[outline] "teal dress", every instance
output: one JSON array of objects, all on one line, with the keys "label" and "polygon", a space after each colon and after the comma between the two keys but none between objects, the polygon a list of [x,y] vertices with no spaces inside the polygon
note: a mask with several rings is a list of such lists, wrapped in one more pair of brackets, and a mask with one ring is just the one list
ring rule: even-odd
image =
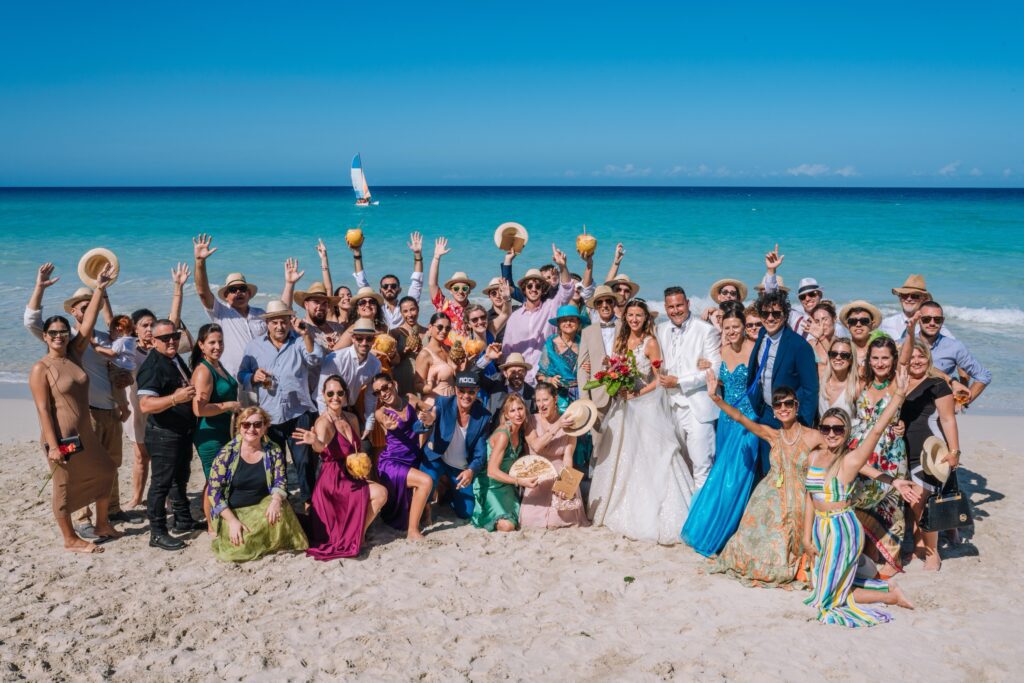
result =
[{"label": "teal dress", "polygon": [[[231,413],[224,413],[210,417],[200,417],[193,441],[199,456],[206,479],[209,479],[211,466],[218,453],[231,439]],[[200,362],[206,366],[214,379],[213,391],[209,400],[212,404],[238,400],[238,384],[234,377],[222,375],[205,359]]]},{"label": "teal dress", "polygon": [[[474,509],[471,519],[472,525],[493,532],[499,519],[508,519],[518,528],[520,504],[518,493],[514,485],[491,480],[484,469],[473,481]],[[500,469],[507,474],[512,465],[521,455],[523,444],[521,439],[517,447],[513,445],[508,430],[500,429],[494,433],[503,432],[509,435],[509,444],[500,464]],[[488,462],[491,454],[491,445],[488,441]]]}]

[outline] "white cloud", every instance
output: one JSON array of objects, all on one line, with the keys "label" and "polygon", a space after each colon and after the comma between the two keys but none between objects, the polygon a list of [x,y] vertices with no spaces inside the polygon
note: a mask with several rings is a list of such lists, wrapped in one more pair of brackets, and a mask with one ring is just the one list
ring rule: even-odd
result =
[{"label": "white cloud", "polygon": [[834,171],[834,174],[839,176],[846,177],[852,177],[859,176],[860,174],[853,165],[847,165]]},{"label": "white cloud", "polygon": [[593,176],[616,177],[648,177],[652,172],[650,168],[640,168],[631,163],[620,166],[609,164],[605,165],[601,170],[597,170],[590,172]]},{"label": "white cloud", "polygon": [[809,164],[805,163],[798,166],[786,169],[786,174],[794,176],[801,176],[816,177],[824,175],[829,172],[829,166],[822,164]]},{"label": "white cloud", "polygon": [[947,164],[938,170],[937,174],[941,176],[948,177],[956,176],[961,163],[959,160]]},{"label": "white cloud", "polygon": [[1013,174],[1013,170],[1010,168],[1004,168],[1002,172],[1003,177],[1009,177]]},{"label": "white cloud", "polygon": [[980,168],[974,167],[969,171],[969,175],[975,177],[979,177],[983,175],[983,173]]}]

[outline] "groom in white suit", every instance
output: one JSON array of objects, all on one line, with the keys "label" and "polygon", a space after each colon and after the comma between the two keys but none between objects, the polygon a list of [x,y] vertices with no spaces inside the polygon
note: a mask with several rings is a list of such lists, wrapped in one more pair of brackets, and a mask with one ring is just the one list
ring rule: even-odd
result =
[{"label": "groom in white suit", "polygon": [[668,392],[677,434],[686,444],[693,470],[694,483],[697,489],[703,486],[713,464],[715,452],[715,431],[714,424],[719,412],[706,393],[706,370],[698,369],[698,361],[703,358],[711,364],[710,369],[717,375],[721,363],[720,346],[720,333],[711,325],[690,314],[690,307],[684,289],[674,286],[665,289],[665,307],[669,320],[657,325],[657,337],[664,358],[659,382]]}]

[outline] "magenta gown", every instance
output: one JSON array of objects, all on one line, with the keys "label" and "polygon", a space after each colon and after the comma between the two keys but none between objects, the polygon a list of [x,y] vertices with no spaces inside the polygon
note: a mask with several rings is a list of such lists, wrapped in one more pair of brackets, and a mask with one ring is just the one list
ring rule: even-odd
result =
[{"label": "magenta gown", "polygon": [[416,419],[411,407],[408,403],[401,415],[389,410],[390,415],[398,420],[398,427],[386,433],[386,447],[379,456],[377,468],[379,481],[388,490],[388,500],[381,514],[384,521],[394,528],[403,531],[407,530],[412,496],[412,490],[407,485],[407,477],[409,470],[418,466],[422,455],[418,435],[412,430]]},{"label": "magenta gown", "polygon": [[309,548],[305,554],[315,559],[324,561],[345,557],[355,557],[360,553],[365,522],[370,504],[369,488],[366,482],[352,479],[345,466],[346,456],[359,450],[357,445],[348,440],[338,431],[335,437],[321,455],[321,469],[311,497]]}]

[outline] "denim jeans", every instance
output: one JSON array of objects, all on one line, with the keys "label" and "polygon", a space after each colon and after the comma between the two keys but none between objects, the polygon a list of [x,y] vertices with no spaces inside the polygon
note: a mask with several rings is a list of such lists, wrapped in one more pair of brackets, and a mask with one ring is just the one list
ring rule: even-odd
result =
[{"label": "denim jeans", "polygon": [[311,430],[318,416],[316,412],[309,411],[279,424],[271,425],[268,431],[269,438],[278,445],[283,455],[290,452],[299,485],[301,502],[308,502],[311,498],[316,479],[318,461],[316,456],[309,445],[298,443],[291,438],[296,427]]}]

